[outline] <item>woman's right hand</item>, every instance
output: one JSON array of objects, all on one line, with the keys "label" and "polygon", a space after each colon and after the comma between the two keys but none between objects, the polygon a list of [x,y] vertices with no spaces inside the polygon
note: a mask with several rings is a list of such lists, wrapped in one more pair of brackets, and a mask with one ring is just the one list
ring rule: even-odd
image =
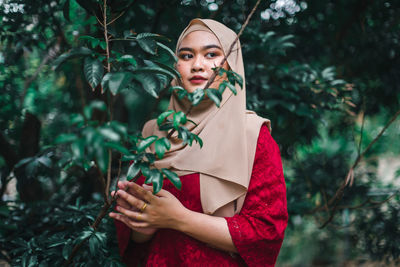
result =
[{"label": "woman's right hand", "polygon": [[[136,228],[138,227],[134,227],[133,228],[132,223],[138,222],[135,220],[124,215],[119,213],[112,212],[108,215],[113,218],[122,221],[126,225],[133,230],[132,235],[132,239],[137,242],[144,242],[151,238],[157,230],[157,228],[146,227]],[[119,197],[117,197],[116,201],[117,205],[130,210],[134,211],[138,211],[137,207],[133,207],[123,199]],[[124,183],[120,182],[118,184],[118,188],[125,191],[126,189],[123,184]],[[128,189],[128,193],[132,194],[133,195],[137,195],[133,192],[129,192],[132,191]],[[112,191],[111,194],[114,198],[116,191]]]}]

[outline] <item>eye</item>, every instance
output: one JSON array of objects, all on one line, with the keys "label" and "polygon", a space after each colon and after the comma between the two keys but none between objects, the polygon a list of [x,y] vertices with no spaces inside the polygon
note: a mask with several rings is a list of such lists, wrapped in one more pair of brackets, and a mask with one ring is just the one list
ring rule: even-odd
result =
[{"label": "eye", "polygon": [[210,52],[206,54],[206,57],[209,58],[213,58],[217,56],[218,55],[214,52]]},{"label": "eye", "polygon": [[180,54],[179,57],[180,58],[184,60],[188,60],[194,57],[192,56],[194,55],[187,53],[183,53],[185,54]]}]

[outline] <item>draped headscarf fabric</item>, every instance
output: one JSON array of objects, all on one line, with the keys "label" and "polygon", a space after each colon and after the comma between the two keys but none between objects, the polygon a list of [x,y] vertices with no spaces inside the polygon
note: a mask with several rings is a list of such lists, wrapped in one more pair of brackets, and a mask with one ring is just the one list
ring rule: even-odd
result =
[{"label": "draped headscarf fabric", "polygon": [[[240,211],[249,185],[260,127],[265,123],[270,129],[270,121],[258,116],[253,112],[246,110],[246,95],[244,69],[241,47],[238,39],[227,60],[230,69],[243,77],[243,89],[236,85],[237,95],[233,94],[227,87],[225,91],[219,108],[208,98],[204,99],[200,104],[193,108],[188,116],[188,120],[193,120],[196,124],[189,122],[185,125],[192,133],[199,135],[204,144],[202,148],[196,144],[192,146],[184,145],[177,137],[175,133],[170,140],[172,145],[170,151],[166,152],[164,158],[155,162],[153,167],[160,168],[168,168],[182,175],[192,173],[200,173],[200,192],[202,208],[205,213],[217,216],[231,217]],[[194,31],[205,31],[214,34],[220,42],[225,55],[228,53],[229,48],[236,38],[236,33],[219,22],[208,19],[193,19],[179,37],[176,48],[178,50],[183,39],[190,33]],[[187,112],[191,104],[186,98],[180,100],[173,92],[168,109]],[[159,130],[155,119],[146,123],[142,133],[144,137],[155,135],[162,137],[167,136],[167,132]],[[149,151],[154,153],[154,146],[150,146]]]}]

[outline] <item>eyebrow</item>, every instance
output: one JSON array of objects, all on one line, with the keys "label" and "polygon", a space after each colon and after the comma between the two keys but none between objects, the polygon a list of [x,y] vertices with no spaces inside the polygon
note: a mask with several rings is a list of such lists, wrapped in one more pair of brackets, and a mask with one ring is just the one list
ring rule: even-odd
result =
[{"label": "eyebrow", "polygon": [[[216,48],[220,50],[222,50],[222,48],[220,46],[213,44],[209,45],[208,45],[201,47],[201,50],[207,50],[212,48]],[[187,47],[183,47],[178,50],[178,53],[182,51],[185,51],[194,52],[194,49],[192,48]]]}]

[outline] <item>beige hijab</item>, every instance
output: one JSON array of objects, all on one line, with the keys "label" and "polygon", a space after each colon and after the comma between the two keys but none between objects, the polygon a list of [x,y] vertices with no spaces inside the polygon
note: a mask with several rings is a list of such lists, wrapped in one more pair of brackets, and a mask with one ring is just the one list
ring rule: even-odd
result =
[{"label": "beige hijab", "polygon": [[[174,135],[171,139],[171,150],[166,153],[163,159],[155,161],[155,168],[168,168],[182,175],[190,173],[200,173],[200,191],[202,208],[205,213],[220,216],[232,216],[240,211],[249,185],[260,127],[265,123],[270,128],[270,121],[258,116],[253,112],[246,110],[246,90],[241,88],[237,85],[237,93],[236,97],[227,87],[224,93],[220,108],[216,107],[210,99],[203,100],[198,106],[194,107],[187,118],[195,122],[197,126],[189,122],[185,125],[192,133],[199,135],[204,144],[202,148],[196,144],[192,146],[184,145]],[[226,55],[237,35],[224,25],[216,21],[208,19],[193,19],[182,33],[177,42],[177,50],[185,36],[194,31],[205,31],[214,34],[218,39]],[[240,43],[239,40],[227,60],[230,68],[244,78],[244,69]],[[172,94],[168,109],[186,112],[190,106],[190,102],[186,98],[179,100],[176,95]],[[143,129],[143,136],[157,135],[164,138],[168,133],[159,130],[155,119],[146,123]],[[150,152],[154,152],[154,147],[150,147]]]}]

